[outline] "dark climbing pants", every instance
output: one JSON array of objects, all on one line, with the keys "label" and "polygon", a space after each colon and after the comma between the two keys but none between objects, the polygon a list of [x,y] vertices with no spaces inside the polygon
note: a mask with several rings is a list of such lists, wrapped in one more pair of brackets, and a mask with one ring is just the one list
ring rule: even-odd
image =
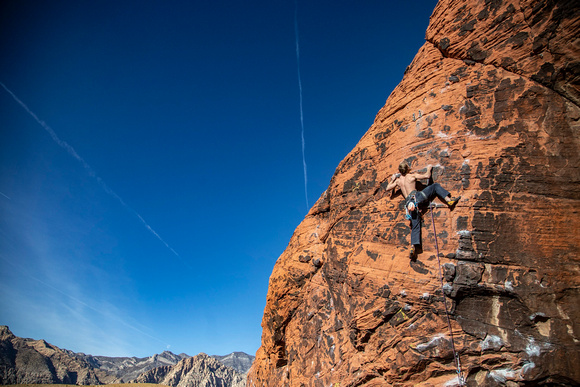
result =
[{"label": "dark climbing pants", "polygon": [[[415,195],[415,199],[418,207],[425,206],[437,196],[444,200],[450,193],[437,183],[435,183],[428,186],[420,192],[412,192],[409,196]],[[414,211],[410,212],[411,218],[410,222],[411,232],[411,244],[416,245],[421,245],[421,215],[418,208]]]},{"label": "dark climbing pants", "polygon": [[421,216],[420,211],[416,210],[411,212],[410,211],[411,221],[410,219],[411,235],[411,244],[414,245],[421,245]]}]

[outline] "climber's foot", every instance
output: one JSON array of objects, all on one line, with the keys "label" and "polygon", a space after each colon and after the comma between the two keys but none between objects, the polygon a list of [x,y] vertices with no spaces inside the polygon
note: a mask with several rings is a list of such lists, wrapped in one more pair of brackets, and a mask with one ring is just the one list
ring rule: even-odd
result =
[{"label": "climber's foot", "polygon": [[416,258],[416,250],[414,245],[411,245],[409,252],[409,258],[412,260]]},{"label": "climber's foot", "polygon": [[461,196],[457,196],[459,197],[449,198],[451,199],[447,201],[447,205],[451,208],[455,208],[454,207],[461,198]]}]

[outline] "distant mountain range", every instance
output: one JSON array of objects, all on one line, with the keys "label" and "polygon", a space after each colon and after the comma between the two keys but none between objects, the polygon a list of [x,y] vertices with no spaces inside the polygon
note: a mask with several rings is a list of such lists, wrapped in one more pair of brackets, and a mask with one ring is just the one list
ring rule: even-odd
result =
[{"label": "distant mountain range", "polygon": [[118,380],[118,382],[128,382],[135,379],[143,373],[152,369],[163,366],[173,366],[183,359],[191,357],[185,354],[176,355],[169,351],[164,351],[163,353],[144,358],[130,357],[111,357],[86,355],[83,353],[75,353],[71,351],[67,351],[72,357],[86,362],[96,369],[105,371],[109,374],[114,375]]},{"label": "distant mountain range", "polygon": [[175,387],[205,386],[210,387],[216,386],[241,387],[246,387],[246,375],[238,372],[232,368],[225,366],[216,359],[202,353],[196,356],[182,360],[175,365],[158,367],[150,370],[142,374],[133,381],[137,383],[152,383]]},{"label": "distant mountain range", "polygon": [[164,384],[173,387],[212,387],[216,386],[235,387],[244,387],[247,373],[255,357],[238,351],[225,356],[209,356],[202,353],[192,357],[185,354],[176,355],[168,351],[145,358],[93,356],[58,348],[44,341],[17,337],[5,326],[0,326],[0,384],[69,384],[92,385],[135,382]]}]

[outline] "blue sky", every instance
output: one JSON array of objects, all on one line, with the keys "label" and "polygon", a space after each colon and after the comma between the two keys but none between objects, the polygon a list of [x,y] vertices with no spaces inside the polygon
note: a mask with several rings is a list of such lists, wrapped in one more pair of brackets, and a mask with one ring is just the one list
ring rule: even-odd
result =
[{"label": "blue sky", "polygon": [[[337,165],[363,136],[421,45],[435,1],[221,1],[56,1],[4,0],[0,7],[0,148],[0,324],[9,326],[16,335],[46,340],[59,347],[95,355],[144,357],[167,350],[192,355],[202,352],[223,355],[237,350],[254,354],[260,345],[261,323],[269,278],[274,264],[309,208],[326,188]],[[299,37],[307,190],[305,197],[295,30],[296,4]]]}]

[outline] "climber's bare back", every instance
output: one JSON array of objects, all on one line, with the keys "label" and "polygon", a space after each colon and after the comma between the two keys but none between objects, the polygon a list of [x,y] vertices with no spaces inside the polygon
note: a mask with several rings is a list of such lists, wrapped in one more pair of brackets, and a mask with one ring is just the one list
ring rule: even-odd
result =
[{"label": "climber's bare back", "polygon": [[416,189],[416,183],[417,179],[414,173],[409,173],[404,176],[400,176],[396,179],[396,183],[399,188],[402,192],[404,197],[407,197],[412,191]]}]

